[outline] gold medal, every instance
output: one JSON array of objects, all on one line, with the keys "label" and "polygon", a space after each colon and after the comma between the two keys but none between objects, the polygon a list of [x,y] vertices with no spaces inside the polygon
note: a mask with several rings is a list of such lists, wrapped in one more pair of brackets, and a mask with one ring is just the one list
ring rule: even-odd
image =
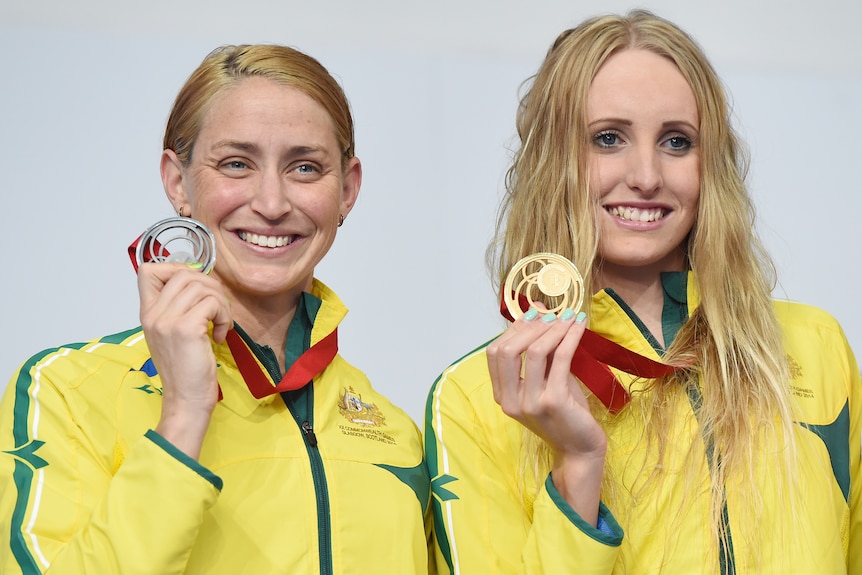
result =
[{"label": "gold medal", "polygon": [[[565,257],[551,253],[541,252],[524,257],[515,264],[507,276],[503,289],[503,300],[512,318],[517,319],[527,310],[522,310],[521,301],[526,300],[530,307],[542,313],[558,313],[568,307],[577,313],[583,304],[584,294],[584,281],[577,267]],[[540,303],[548,309],[537,307],[536,303]]]}]

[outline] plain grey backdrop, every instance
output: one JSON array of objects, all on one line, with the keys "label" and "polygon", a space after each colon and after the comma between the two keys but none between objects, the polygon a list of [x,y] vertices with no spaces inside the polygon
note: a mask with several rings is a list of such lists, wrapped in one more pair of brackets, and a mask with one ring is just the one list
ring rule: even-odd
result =
[{"label": "plain grey backdrop", "polygon": [[678,23],[702,44],[731,93],[736,125],[751,150],[750,186],[759,211],[759,229],[777,264],[781,281],[775,296],[803,301],[826,309],[841,321],[855,350],[862,350],[860,246],[862,98],[862,4],[854,0],[792,0],[707,2],[659,0],[644,2],[543,0],[330,2],[159,0],[129,4],[99,0],[1,0],[0,5],[0,156],[3,160],[2,308],[4,331],[0,361],[0,389],[27,357],[45,348],[111,334],[138,325],[137,285],[125,248],[147,225],[172,214],[158,176],[161,135],[173,97],[190,72],[211,49],[225,43],[271,42],[292,45],[318,58],[342,83],[352,103],[364,179],[360,199],[317,273],[352,308],[339,333],[342,354],[367,373],[377,387],[421,423],[427,389],[445,366],[504,328],[483,262],[513,141],[515,112],[521,83],[535,71],[555,35],[588,16],[643,6]]}]

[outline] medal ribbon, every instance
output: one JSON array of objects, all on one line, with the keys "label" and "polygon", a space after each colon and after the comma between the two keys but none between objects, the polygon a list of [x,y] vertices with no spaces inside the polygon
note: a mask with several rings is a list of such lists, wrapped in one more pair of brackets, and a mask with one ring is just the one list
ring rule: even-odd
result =
[{"label": "medal ribbon", "polygon": [[[333,331],[308,349],[291,365],[278,384],[274,386],[258,364],[252,352],[235,329],[228,330],[226,342],[236,362],[237,367],[251,394],[257,399],[285,391],[300,389],[326,368],[338,352],[337,327]],[[136,273],[138,268],[136,254],[138,244],[143,234],[128,247],[128,253]],[[219,386],[219,402],[224,398]],[[154,248],[160,249],[158,242],[154,240]],[[152,254],[146,253],[144,259],[148,260]]]},{"label": "medal ribbon", "polygon": [[268,377],[264,375],[254,356],[237,331],[233,329],[227,333],[226,341],[244,381],[254,397],[258,399],[281,392],[299,389],[308,383],[328,366],[337,353],[338,349],[336,328],[328,335],[305,351],[290,367],[277,385],[273,386]]},{"label": "medal ribbon", "polygon": [[[631,397],[629,393],[616,378],[609,366],[614,367],[632,375],[651,379],[668,375],[681,368],[655,361],[630,350],[586,328],[571,363],[571,371],[608,409],[612,413],[616,413],[630,401]],[[521,310],[526,312],[531,306],[524,296],[519,294],[518,299]],[[515,321],[502,300],[500,310],[502,315],[510,321]]]},{"label": "medal ribbon", "polygon": [[[131,260],[134,269],[137,274],[138,266],[136,255],[138,245],[144,234],[142,234],[136,238],[128,248],[128,254]],[[144,254],[144,261],[149,261],[154,257],[148,247],[147,250]],[[160,244],[157,240],[153,240],[154,247],[160,250]]]}]

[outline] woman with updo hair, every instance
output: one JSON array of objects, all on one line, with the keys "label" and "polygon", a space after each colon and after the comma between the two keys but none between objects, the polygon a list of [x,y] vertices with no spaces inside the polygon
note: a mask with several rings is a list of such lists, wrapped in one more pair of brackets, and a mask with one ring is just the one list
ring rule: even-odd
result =
[{"label": "woman with updo hair", "polygon": [[141,326],[96,340],[50,348],[27,360],[13,377],[0,404],[0,568],[3,574],[292,574],[425,573],[429,569],[425,520],[430,488],[418,428],[408,415],[375,390],[363,373],[338,355],[337,328],[348,309],[314,273],[355,206],[363,173],[355,151],[352,115],[342,88],[318,61],[292,48],[274,45],[241,45],[220,47],[205,59],[180,90],[167,123],[160,169],[165,192],[181,222],[202,224],[213,236],[216,258],[210,273],[202,261],[146,261],[138,266]]}]

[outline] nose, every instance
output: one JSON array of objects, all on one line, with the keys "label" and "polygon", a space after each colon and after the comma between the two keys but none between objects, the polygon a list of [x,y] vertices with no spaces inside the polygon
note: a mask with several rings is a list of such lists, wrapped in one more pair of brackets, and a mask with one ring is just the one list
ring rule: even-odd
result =
[{"label": "nose", "polygon": [[255,190],[251,205],[253,210],[269,220],[277,220],[291,211],[292,207],[289,196],[289,182],[276,170],[263,170],[259,176],[259,187]]},{"label": "nose", "polygon": [[630,188],[647,196],[652,196],[660,190],[663,183],[660,152],[651,145],[633,147],[629,155],[629,162],[627,174],[627,183]]}]

